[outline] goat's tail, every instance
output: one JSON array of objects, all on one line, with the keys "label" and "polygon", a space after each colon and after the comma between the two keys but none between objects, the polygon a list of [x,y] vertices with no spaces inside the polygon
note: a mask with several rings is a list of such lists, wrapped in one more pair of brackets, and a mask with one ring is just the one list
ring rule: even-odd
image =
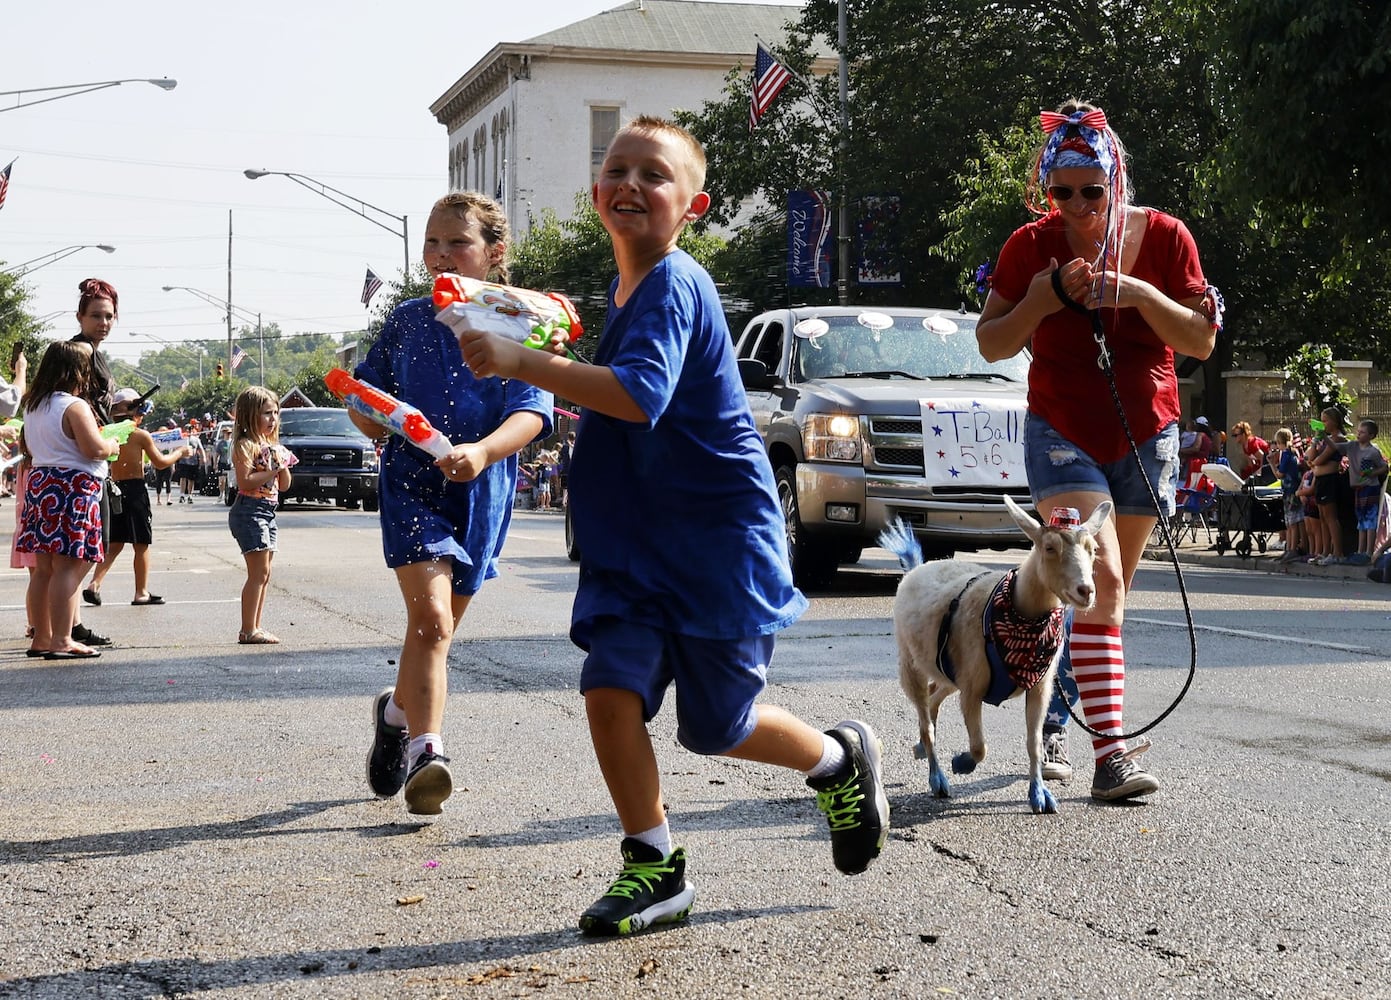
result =
[{"label": "goat's tail", "polygon": [[901,518],[895,518],[892,524],[881,532],[877,539],[878,544],[894,554],[898,559],[905,572],[913,569],[923,563],[923,555],[921,547],[913,533]]}]

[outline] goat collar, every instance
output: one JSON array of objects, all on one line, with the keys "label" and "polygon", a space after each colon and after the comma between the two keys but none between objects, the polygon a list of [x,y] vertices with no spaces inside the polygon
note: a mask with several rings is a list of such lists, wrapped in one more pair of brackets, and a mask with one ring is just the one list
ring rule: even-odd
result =
[{"label": "goat collar", "polygon": [[[1019,614],[1013,603],[1013,590],[1017,569],[1011,569],[1001,577],[984,606],[981,623],[985,652],[991,675],[990,686],[984,697],[985,702],[998,707],[1019,689],[1029,690],[1038,684],[1056,659],[1064,640],[1064,608],[1060,605],[1038,618],[1027,618]],[[966,592],[974,583],[989,574],[980,574],[967,580],[941,619],[937,644],[937,667],[952,684],[956,685],[956,666],[949,653],[949,637],[955,615]]]}]

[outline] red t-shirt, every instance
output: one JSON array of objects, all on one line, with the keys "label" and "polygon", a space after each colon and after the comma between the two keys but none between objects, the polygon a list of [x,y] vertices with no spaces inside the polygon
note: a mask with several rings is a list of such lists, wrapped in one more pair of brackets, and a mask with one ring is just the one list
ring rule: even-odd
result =
[{"label": "red t-shirt", "polygon": [[[1032,335],[1028,406],[1066,438],[1081,447],[1097,462],[1118,461],[1130,449],[1114,405],[1107,377],[1097,365],[1098,349],[1092,334],[1090,318],[1064,307],[1046,317]],[[1101,314],[1118,390],[1136,444],[1149,439],[1180,416],[1173,351],[1156,336],[1135,308],[1102,308]],[[1176,301],[1201,296],[1207,289],[1194,241],[1184,223],[1155,209],[1144,209],[1149,220],[1131,273]],[[992,281],[992,291],[1014,304],[1022,300],[1034,275],[1048,266],[1050,257],[1062,264],[1076,256],[1067,245],[1064,223],[1056,211],[1015,231],[1001,250]]]}]

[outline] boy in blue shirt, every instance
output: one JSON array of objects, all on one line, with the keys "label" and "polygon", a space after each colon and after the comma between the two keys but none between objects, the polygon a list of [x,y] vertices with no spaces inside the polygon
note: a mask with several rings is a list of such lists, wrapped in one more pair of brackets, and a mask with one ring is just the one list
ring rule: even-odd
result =
[{"label": "boy in blue shirt", "polygon": [[465,360],[475,374],[519,379],[553,392],[583,407],[569,480],[573,526],[582,556],[570,636],[587,654],[580,679],[593,745],[623,830],[623,873],[579,921],[587,935],[628,934],[688,916],[695,889],[685,878],[685,849],[673,847],[647,722],[656,715],[668,686],[675,684],[679,742],[692,751],[775,764],[802,771],[830,825],[834,862],[846,874],[862,873],[879,853],[887,836],[889,809],[879,774],[880,744],[866,723],[850,720],[823,734],[783,709],[755,703],[764,687],[776,633],[796,620],[808,604],[792,583],[773,475],[746,401],[718,295],[707,272],[675,244],[683,228],[708,210],[703,149],[687,131],[659,118],[640,116],[620,129],[608,149],[591,199],[614,245],[618,276],[611,288],[608,323],[592,366],[473,331],[459,336]]}]

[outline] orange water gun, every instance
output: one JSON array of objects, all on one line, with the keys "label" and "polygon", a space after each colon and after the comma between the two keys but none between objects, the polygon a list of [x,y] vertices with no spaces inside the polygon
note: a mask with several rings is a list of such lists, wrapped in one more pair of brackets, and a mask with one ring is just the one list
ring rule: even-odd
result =
[{"label": "orange water gun", "polygon": [[453,445],[428,419],[419,409],[366,382],[357,379],[341,368],[332,368],[324,376],[325,385],[352,409],[406,439],[435,458],[444,458],[452,451]]}]

